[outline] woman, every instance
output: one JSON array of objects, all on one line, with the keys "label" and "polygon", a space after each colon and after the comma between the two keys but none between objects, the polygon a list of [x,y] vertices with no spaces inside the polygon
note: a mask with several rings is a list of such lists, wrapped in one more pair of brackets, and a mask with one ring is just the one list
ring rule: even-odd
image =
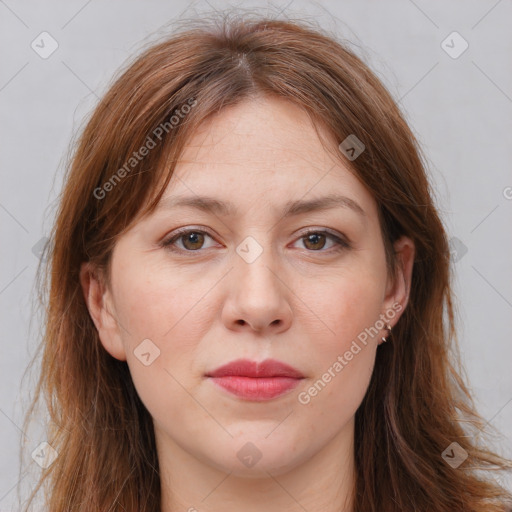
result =
[{"label": "woman", "polygon": [[417,142],[388,92],[361,60],[335,40],[306,25],[271,19],[227,16],[218,23],[206,23],[181,31],[146,51],[115,82],[92,115],[80,139],[66,181],[53,233],[48,276],[49,295],[39,393],[44,391],[51,418],[48,442],[58,456],[43,471],[40,484],[49,482],[48,511],[294,510],[359,512],[384,511],[504,511],[511,505],[512,495],[475,469],[510,469],[512,464],[476,442],[476,433],[485,425],[473,408],[471,396],[449,353],[455,345],[447,237],[433,202]]}]

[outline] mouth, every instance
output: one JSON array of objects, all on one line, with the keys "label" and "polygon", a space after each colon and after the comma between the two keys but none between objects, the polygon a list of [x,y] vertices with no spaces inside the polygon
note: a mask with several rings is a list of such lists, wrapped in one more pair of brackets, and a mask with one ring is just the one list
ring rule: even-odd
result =
[{"label": "mouth", "polygon": [[238,359],[216,369],[206,375],[212,382],[226,391],[242,399],[252,401],[264,401],[279,397],[295,388],[304,377],[299,370],[277,360],[268,359],[260,363],[243,359]]}]

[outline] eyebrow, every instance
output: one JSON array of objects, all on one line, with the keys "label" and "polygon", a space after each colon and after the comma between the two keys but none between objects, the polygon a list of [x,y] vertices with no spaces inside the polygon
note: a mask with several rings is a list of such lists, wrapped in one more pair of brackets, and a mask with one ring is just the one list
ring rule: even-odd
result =
[{"label": "eyebrow", "polygon": [[[352,199],[343,195],[331,194],[326,196],[307,200],[300,200],[290,201],[284,204],[282,214],[282,218],[286,218],[315,211],[321,211],[336,208],[349,208],[364,218],[366,218],[366,213],[358,203]],[[220,216],[236,216],[238,212],[232,203],[221,201],[212,197],[195,195],[193,196],[169,196],[161,200],[157,208],[157,210],[181,207],[192,207],[208,213],[213,213]]]}]

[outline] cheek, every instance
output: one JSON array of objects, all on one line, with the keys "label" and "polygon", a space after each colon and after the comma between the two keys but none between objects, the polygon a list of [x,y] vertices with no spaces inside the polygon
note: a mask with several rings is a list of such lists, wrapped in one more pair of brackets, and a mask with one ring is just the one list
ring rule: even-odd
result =
[{"label": "cheek", "polygon": [[314,351],[314,374],[309,380],[309,387],[304,388],[297,398],[300,404],[306,408],[305,413],[309,418],[316,418],[311,427],[319,435],[333,435],[349,422],[356,412],[362,401],[369,385],[374,366],[378,336],[371,337],[367,335],[365,330],[372,326],[379,314],[380,301],[371,295],[364,295],[360,293],[351,300],[347,297],[337,301],[337,307],[328,311],[329,323],[336,335],[320,337]]},{"label": "cheek", "polygon": [[359,406],[365,394],[372,374],[379,334],[374,328],[381,312],[383,292],[383,283],[377,274],[359,272],[339,279],[335,285],[331,283],[323,289],[318,289],[316,295],[316,306],[321,313],[320,317],[325,327],[322,335],[318,335],[314,340],[314,375],[310,380],[309,386],[299,398],[299,402],[308,408],[308,414],[324,419],[319,424],[325,425],[330,424],[338,428],[352,417]]},{"label": "cheek", "polygon": [[208,292],[219,278],[193,280],[187,273],[176,270],[163,269],[158,266],[146,263],[132,264],[118,260],[115,305],[117,318],[129,368],[135,386],[139,395],[146,406],[153,414],[162,403],[172,403],[173,408],[177,410],[186,405],[187,396],[180,384],[187,385],[199,341],[204,338],[212,324],[214,311],[208,307]]},{"label": "cheek", "polygon": [[[317,290],[312,309],[319,311],[318,317],[324,327],[324,335],[315,340],[315,346],[324,357],[332,357],[349,349],[352,341],[357,339],[364,340],[364,332],[368,337],[368,344],[376,343],[379,338],[372,329],[382,312],[382,303],[384,291],[382,279],[372,274],[366,274],[362,273],[352,274],[326,284]],[[367,334],[370,330],[373,336]]]},{"label": "cheek", "polygon": [[152,339],[162,349],[171,344],[190,345],[204,329],[207,321],[207,293],[216,280],[195,279],[178,269],[164,269],[146,262],[143,264],[124,269],[124,277],[117,286],[116,309],[119,319],[125,327],[123,335],[124,341],[132,345],[146,338]]}]

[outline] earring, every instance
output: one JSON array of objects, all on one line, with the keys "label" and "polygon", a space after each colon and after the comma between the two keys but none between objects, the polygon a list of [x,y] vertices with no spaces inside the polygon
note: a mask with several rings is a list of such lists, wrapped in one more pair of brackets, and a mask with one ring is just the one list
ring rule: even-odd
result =
[{"label": "earring", "polygon": [[[388,323],[386,326],[386,328],[388,332],[388,338],[391,334],[391,327]],[[387,338],[386,337],[382,337],[381,339],[383,343],[387,341]]]}]

